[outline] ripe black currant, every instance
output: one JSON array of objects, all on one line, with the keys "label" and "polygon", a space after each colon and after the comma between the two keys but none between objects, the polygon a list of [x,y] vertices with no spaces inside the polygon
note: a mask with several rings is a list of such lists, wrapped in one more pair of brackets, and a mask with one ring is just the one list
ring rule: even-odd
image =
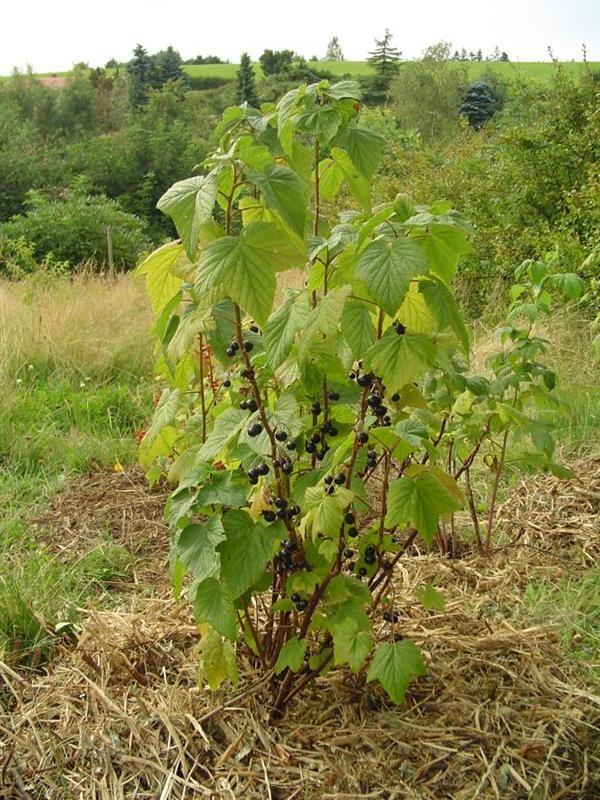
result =
[{"label": "ripe black currant", "polygon": [[228,357],[232,357],[235,355],[236,351],[232,346],[230,346],[226,349],[226,353]]},{"label": "ripe black currant", "polygon": [[240,402],[240,409],[245,410],[247,410],[248,406],[248,401],[246,400],[244,400]]},{"label": "ripe black currant", "polygon": [[268,522],[273,522],[275,521],[277,517],[276,513],[271,510],[264,510],[261,512],[264,519]]},{"label": "ripe black currant", "polygon": [[230,387],[231,385],[231,381],[228,379],[226,379],[222,382],[222,386],[226,388]]},{"label": "ripe black currant", "polygon": [[367,432],[361,431],[363,432],[358,433],[357,437],[357,441],[361,444],[364,444],[368,442],[369,438],[369,436]]},{"label": "ripe black currant", "polygon": [[296,602],[296,606],[297,610],[301,612],[305,610],[308,606],[308,601],[305,599],[300,599]]},{"label": "ripe black currant", "polygon": [[392,425],[392,420],[390,416],[388,415],[386,415],[383,419],[383,425],[388,427]]},{"label": "ripe black currant", "polygon": [[372,386],[373,381],[373,377],[372,373],[367,373],[358,377],[357,382],[362,388],[366,388]]},{"label": "ripe black currant", "polygon": [[370,394],[367,399],[367,403],[371,408],[375,408],[381,405],[381,398],[380,396],[375,394]]},{"label": "ripe black currant", "polygon": [[354,556],[355,552],[354,550],[350,549],[346,549],[344,553],[345,557],[350,558]]},{"label": "ripe black currant", "polygon": [[289,509],[289,514],[292,516],[296,516],[300,514],[301,512],[301,508],[297,505],[291,505]]},{"label": "ripe black currant", "polygon": [[242,378],[249,379],[253,377],[254,377],[255,373],[253,369],[245,369],[240,372]]},{"label": "ripe black currant", "polygon": [[338,392],[330,392],[328,395],[329,400],[334,401],[336,401],[340,399],[340,396]]},{"label": "ripe black currant", "polygon": [[335,491],[335,486],[332,484],[327,487],[326,492],[328,495],[332,495]]},{"label": "ripe black currant", "polygon": [[257,325],[253,324],[249,326],[249,330],[255,333],[259,333],[259,329]]},{"label": "ripe black currant", "polygon": [[352,371],[351,370],[348,374],[348,378],[351,382],[352,381],[356,380],[356,373]]},{"label": "ripe black currant", "polygon": [[250,412],[254,412],[257,411],[258,407],[257,401],[253,399],[249,399],[246,403],[246,407]]},{"label": "ripe black currant", "polygon": [[391,397],[391,401],[396,402],[400,401],[400,397],[399,393],[393,393]]},{"label": "ripe black currant", "polygon": [[321,406],[319,402],[315,402],[311,407],[311,411],[313,415],[317,416],[321,414]]},{"label": "ripe black currant", "polygon": [[257,436],[262,432],[263,428],[261,423],[255,422],[248,428],[247,432],[249,436],[253,438]]},{"label": "ripe black currant", "polygon": [[331,426],[330,425],[329,431],[329,435],[333,437],[337,436],[338,435],[338,431],[335,427]]},{"label": "ripe black currant", "polygon": [[403,324],[399,322],[395,322],[393,326],[397,334],[400,336],[404,335],[406,333],[406,329],[404,325]]},{"label": "ripe black currant", "polygon": [[300,595],[296,593],[293,593],[290,598],[294,604],[297,604],[301,599]]},{"label": "ripe black currant", "polygon": [[266,476],[269,472],[269,466],[265,463],[260,463],[256,468],[257,471],[259,475]]},{"label": "ripe black currant", "polygon": [[345,474],[340,472],[335,476],[334,480],[336,484],[341,486],[341,485],[345,484],[346,478]]},{"label": "ripe black currant", "polygon": [[375,408],[373,408],[373,412],[377,417],[381,418],[385,416],[388,410],[386,406],[382,405],[380,405]]},{"label": "ripe black currant", "polygon": [[333,482],[334,478],[332,475],[328,475],[324,477],[324,482],[326,485],[330,485]]},{"label": "ripe black currant", "polygon": [[311,441],[315,444],[317,444],[319,443],[321,438],[319,434],[318,433],[314,433],[311,437]]},{"label": "ripe black currant", "polygon": [[282,430],[278,430],[275,434],[275,437],[277,441],[284,442],[288,437],[288,433]]},{"label": "ripe black currant", "polygon": [[243,343],[244,348],[246,352],[250,352],[253,348],[254,346],[252,342],[246,339]]},{"label": "ripe black currant", "polygon": [[325,457],[327,450],[323,448],[316,453],[317,460],[322,461]]},{"label": "ripe black currant", "polygon": [[305,448],[306,452],[311,454],[315,452],[316,450],[316,444],[311,441],[310,441],[306,443]]},{"label": "ripe black currant", "polygon": [[358,530],[354,527],[350,527],[347,531],[347,536],[351,538],[355,538],[358,534]]},{"label": "ripe black currant", "polygon": [[277,497],[274,501],[275,506],[280,509],[285,508],[287,505],[287,501],[285,498]]},{"label": "ripe black currant", "polygon": [[363,567],[361,567],[358,571],[358,576],[362,578],[363,577],[367,574],[367,569]]},{"label": "ripe black currant", "polygon": [[288,460],[284,460],[281,464],[281,469],[283,473],[287,475],[291,474],[293,470],[293,466],[292,462]]},{"label": "ripe black currant", "polygon": [[296,449],[296,443],[295,441],[291,441],[287,443],[286,448],[290,451],[292,451]]},{"label": "ripe black currant", "polygon": [[344,517],[345,524],[352,525],[355,523],[355,515],[351,512],[347,512]]}]

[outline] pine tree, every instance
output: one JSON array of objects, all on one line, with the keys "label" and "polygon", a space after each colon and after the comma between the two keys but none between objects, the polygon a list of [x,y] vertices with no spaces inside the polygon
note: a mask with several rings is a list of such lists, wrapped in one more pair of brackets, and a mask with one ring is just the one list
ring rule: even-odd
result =
[{"label": "pine tree", "polygon": [[131,80],[131,96],[132,102],[136,107],[144,104],[147,98],[148,91],[156,85],[156,74],[155,65],[153,60],[142,45],[138,44],[135,48],[133,53],[133,57],[127,64],[126,68]]},{"label": "pine tree", "polygon": [[325,61],[335,61],[339,62],[344,61],[344,57],[338,37],[334,36],[330,41],[327,46],[325,57]]},{"label": "pine tree", "polygon": [[500,61],[507,62],[510,60],[508,54],[504,51],[503,50],[500,57]]},{"label": "pine tree", "polygon": [[160,83],[162,85],[170,80],[179,80],[183,78],[184,74],[181,67],[182,62],[182,58],[179,52],[175,50],[172,46],[168,46],[166,50],[160,52],[155,55],[154,59]]},{"label": "pine tree", "polygon": [[390,82],[397,72],[401,55],[399,50],[391,45],[392,35],[387,28],[383,40],[375,40],[375,49],[369,53],[368,62],[372,64],[379,76],[389,78]]},{"label": "pine tree", "polygon": [[243,53],[240,59],[240,65],[237,72],[236,99],[238,104],[246,103],[255,108],[259,108],[259,103],[256,89],[255,74],[248,53]]},{"label": "pine tree", "polygon": [[492,87],[484,82],[479,81],[474,83],[469,87],[464,101],[459,110],[459,114],[467,118],[470,126],[476,130],[480,130],[484,125],[486,121],[492,117],[499,106]]},{"label": "pine tree", "polygon": [[479,63],[480,62],[483,60],[483,56],[481,48],[480,50],[479,48],[476,54],[476,59]]}]

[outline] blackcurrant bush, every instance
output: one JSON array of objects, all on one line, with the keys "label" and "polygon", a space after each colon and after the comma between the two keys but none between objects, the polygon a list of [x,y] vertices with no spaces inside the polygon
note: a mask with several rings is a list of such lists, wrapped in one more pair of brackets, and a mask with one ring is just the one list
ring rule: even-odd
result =
[{"label": "blackcurrant bush", "polygon": [[288,436],[287,432],[283,431],[284,430],[280,430],[275,433],[275,437],[277,441],[283,442],[287,440]]}]

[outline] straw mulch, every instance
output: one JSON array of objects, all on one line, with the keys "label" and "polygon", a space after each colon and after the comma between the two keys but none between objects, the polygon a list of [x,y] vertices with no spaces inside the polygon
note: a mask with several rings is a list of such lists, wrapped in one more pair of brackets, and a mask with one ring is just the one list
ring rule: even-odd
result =
[{"label": "straw mulch", "polygon": [[[339,670],[331,671],[294,701],[285,719],[275,726],[268,722],[268,697],[243,665],[239,689],[224,689],[215,696],[197,684],[197,633],[188,607],[172,601],[166,574],[166,532],[160,521],[162,493],[147,493],[138,473],[93,475],[58,500],[45,521],[50,546],[67,547],[69,530],[80,544],[108,525],[119,540],[139,549],[140,574],[162,577],[125,595],[118,609],[89,609],[79,628],[77,644],[64,648],[47,674],[27,675],[0,662],[0,798],[46,800],[134,798],[160,800],[203,798],[269,800],[368,798],[430,800],[471,800],[476,798],[591,799],[600,796],[600,697],[584,665],[566,658],[553,628],[528,622],[522,601],[524,587],[531,581],[581,575],[600,548],[600,462],[579,464],[575,482],[543,477],[530,480],[515,490],[501,517],[508,543],[487,561],[477,557],[449,560],[432,554],[405,558],[395,584],[395,606],[403,611],[398,628],[421,648],[429,664],[429,675],[412,684],[404,707],[391,707],[381,690]],[[448,599],[445,612],[427,611],[415,602],[415,593],[431,580]],[[76,504],[81,490],[88,507]],[[390,635],[381,622],[380,637]]]}]

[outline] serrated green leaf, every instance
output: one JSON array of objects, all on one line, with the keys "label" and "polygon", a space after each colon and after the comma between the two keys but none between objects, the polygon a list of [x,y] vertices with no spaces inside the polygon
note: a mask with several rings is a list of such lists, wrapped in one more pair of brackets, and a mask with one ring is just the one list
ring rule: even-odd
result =
[{"label": "serrated green leaf", "polygon": [[331,152],[332,158],[343,174],[353,195],[358,201],[363,209],[368,210],[371,205],[371,185],[369,180],[356,168],[348,154],[340,148],[332,147]]},{"label": "serrated green leaf", "polygon": [[207,245],[202,252],[198,264],[196,291],[200,294],[221,286],[222,297],[230,297],[236,302],[261,325],[265,325],[273,304],[276,285],[275,273],[303,264],[305,253],[300,247],[297,239],[285,233],[278,225],[265,222],[253,222],[240,233],[239,237],[225,236]]},{"label": "serrated green leaf", "polygon": [[235,687],[239,681],[239,676],[235,659],[235,652],[231,642],[224,642],[220,634],[214,630],[210,630],[207,634],[202,637],[199,648],[201,659],[201,671],[210,687],[213,691],[217,690],[226,679],[230,679]]},{"label": "serrated green leaf", "polygon": [[193,261],[197,252],[200,227],[211,219],[217,193],[217,174],[212,172],[205,176],[195,176],[175,183],[158,201],[157,208],[170,217],[173,221],[189,258]]},{"label": "serrated green leaf", "polygon": [[273,554],[273,546],[276,539],[281,532],[276,525],[266,527],[256,522],[244,511],[234,509],[225,513],[222,518],[225,540],[218,545],[217,549],[221,557],[221,573],[227,587],[235,599],[247,591],[259,578]]},{"label": "serrated green leaf", "polygon": [[306,218],[306,196],[304,184],[293,170],[285,166],[274,165],[266,168],[263,174],[255,179],[256,184],[261,190],[267,205],[279,213],[285,224],[294,230],[300,237],[304,237]]},{"label": "serrated green leaf", "polygon": [[428,270],[428,259],[416,243],[405,237],[395,238],[382,238],[369,243],[361,255],[356,268],[356,277],[363,282],[372,298],[391,316],[396,315],[408,291],[411,280],[417,276],[426,274]]},{"label": "serrated green leaf", "polygon": [[181,399],[181,392],[177,389],[164,389],[154,412],[151,425],[144,438],[144,443],[146,448],[150,448],[163,428],[169,425],[175,420],[179,407]]},{"label": "serrated green leaf", "polygon": [[293,672],[298,672],[302,667],[304,663],[304,658],[307,648],[307,642],[303,639],[301,640],[296,636],[287,641],[281,649],[274,667],[275,674],[281,674],[287,667]]},{"label": "serrated green leaf", "polygon": [[305,496],[305,505],[308,511],[306,518],[306,523],[315,534],[320,532],[332,537],[337,536],[342,520],[344,511],[352,501],[354,493],[344,487],[339,487],[332,496],[325,493],[323,486],[310,486],[307,490]]},{"label": "serrated green leaf", "polygon": [[218,575],[220,570],[220,556],[216,549],[218,544],[224,539],[221,517],[217,515],[208,519],[206,523],[196,523],[186,526],[182,531],[174,548],[174,552],[179,560],[193,577],[200,580]]},{"label": "serrated green leaf", "polygon": [[348,344],[354,358],[359,359],[363,357],[366,352],[374,343],[376,339],[376,331],[367,304],[358,300],[348,299],[344,307],[341,320],[341,328],[344,338]]},{"label": "serrated green leaf", "polygon": [[367,677],[367,683],[377,679],[394,703],[399,704],[403,702],[408,684],[413,677],[427,675],[427,670],[421,654],[415,645],[409,640],[405,639],[396,643],[382,643],[377,646]]},{"label": "serrated green leaf", "polygon": [[334,333],[338,327],[347,298],[351,290],[349,286],[344,286],[333,290],[318,300],[316,306],[311,310],[304,326],[299,344],[299,358],[303,359],[313,343],[318,337],[327,336]]},{"label": "serrated green leaf", "polygon": [[401,420],[396,426],[395,430],[398,437],[411,444],[418,446],[422,445],[424,439],[428,439],[429,435],[427,427],[421,422],[417,420],[409,418],[410,419]]},{"label": "serrated green leaf", "polygon": [[366,368],[381,376],[389,392],[394,393],[407,383],[414,381],[434,365],[435,349],[432,339],[425,334],[413,333],[406,333],[400,337],[392,326],[366,353],[364,359]]},{"label": "serrated green leaf", "polygon": [[362,98],[362,91],[359,82],[355,80],[341,80],[333,84],[324,90],[324,94],[335,100],[352,99],[359,102]]},{"label": "serrated green leaf", "polygon": [[247,414],[238,408],[229,408],[224,411],[216,418],[214,426],[206,441],[200,449],[197,459],[197,463],[201,463],[209,460],[213,458],[231,441],[240,433],[247,419]]},{"label": "serrated green leaf", "polygon": [[336,627],[333,635],[334,651],[334,665],[348,664],[353,672],[358,673],[372,648],[372,638],[365,630],[360,630],[356,620],[348,618]]},{"label": "serrated green leaf", "polygon": [[233,641],[237,638],[237,617],[233,599],[222,583],[216,577],[208,577],[196,586],[195,607],[195,615],[198,622],[207,622],[222,635]]},{"label": "serrated green leaf", "polygon": [[342,121],[339,111],[330,105],[316,107],[301,113],[294,115],[294,122],[298,130],[309,133],[315,136],[321,144],[325,144],[331,141],[336,134]]},{"label": "serrated green leaf", "polygon": [[429,610],[435,610],[444,611],[446,605],[446,601],[443,595],[430,583],[428,583],[423,591],[416,593],[416,596],[424,607]]},{"label": "serrated green leaf", "polygon": [[310,313],[310,306],[307,292],[293,292],[286,299],[283,305],[274,312],[269,318],[263,332],[263,344],[269,358],[270,365],[274,370],[282,363],[288,355],[295,336],[305,325]]},{"label": "serrated green leaf", "polygon": [[464,231],[460,228],[453,226],[434,223],[428,226],[426,235],[419,238],[419,242],[429,258],[431,272],[441,278],[444,282],[449,283],[454,276],[460,256],[471,251],[471,246]]},{"label": "serrated green leaf", "polygon": [[437,529],[440,517],[459,510],[462,506],[457,497],[448,489],[431,468],[424,468],[412,476],[405,475],[390,484],[388,496],[388,508],[385,521],[387,528],[402,525],[413,525],[427,544],[431,545]]},{"label": "serrated green leaf", "polygon": [[578,299],[583,292],[584,286],[584,282],[580,276],[574,273],[559,273],[551,276],[552,283],[561,290],[566,297],[570,299]]},{"label": "serrated green leaf", "polygon": [[376,170],[379,163],[386,143],[384,138],[371,130],[355,127],[348,127],[338,141],[340,145],[346,149],[355,167],[361,174],[370,179]]},{"label": "serrated green leaf", "polygon": [[319,173],[319,186],[320,198],[327,202],[332,202],[336,197],[340,189],[344,179],[344,174],[342,170],[336,162],[329,158],[321,160],[318,167]]},{"label": "serrated green leaf", "polygon": [[178,242],[169,242],[156,250],[143,260],[137,269],[136,274],[146,276],[146,288],[154,313],[159,314],[179,290],[183,281],[173,272],[180,263],[189,263],[182,244]]},{"label": "serrated green leaf", "polygon": [[467,331],[458,305],[453,295],[442,282],[427,280],[419,282],[419,290],[423,295],[440,331],[450,328],[459,341],[464,352],[468,354],[470,345]]}]

